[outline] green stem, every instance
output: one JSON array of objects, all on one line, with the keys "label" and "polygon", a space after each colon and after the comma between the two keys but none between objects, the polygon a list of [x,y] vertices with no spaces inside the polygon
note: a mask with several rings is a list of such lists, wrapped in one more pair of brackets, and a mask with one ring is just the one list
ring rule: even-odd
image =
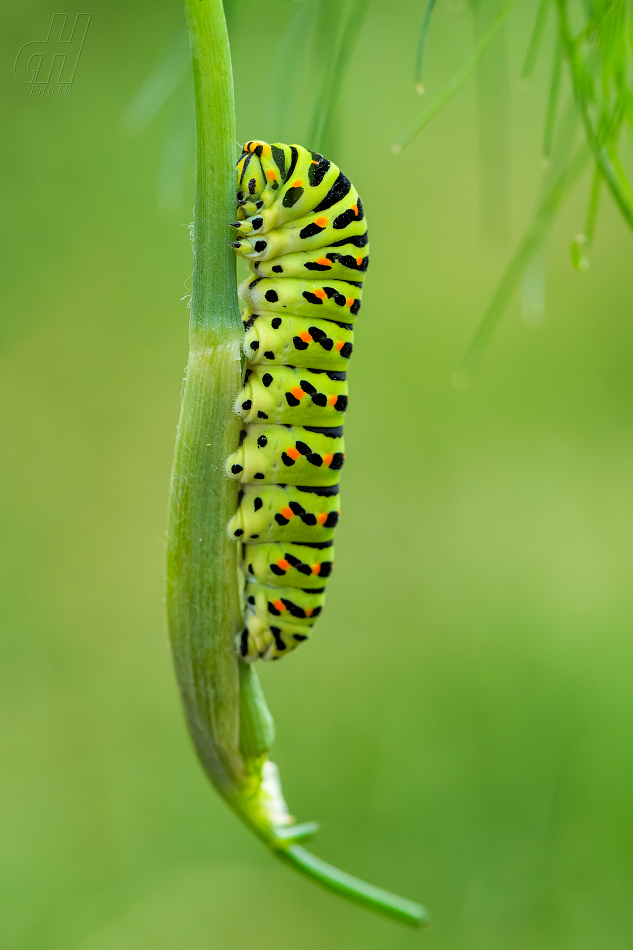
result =
[{"label": "green stem", "polygon": [[428,924],[428,915],[425,909],[418,904],[366,883],[338,869],[316,857],[298,845],[293,845],[285,851],[277,852],[279,858],[291,867],[330,890],[354,902],[368,907],[411,926],[418,927]]},{"label": "green stem", "polygon": [[237,486],[224,477],[222,461],[237,446],[240,425],[232,404],[241,382],[240,341],[242,332],[237,299],[234,255],[227,245],[227,225],[234,211],[235,120],[231,63],[221,0],[191,0],[186,5],[192,51],[196,107],[196,183],[193,245],[195,259],[190,316],[190,349],[172,475],[167,561],[167,602],[168,622],[176,672],[191,735],[204,768],[220,792],[230,794],[247,781],[239,749],[239,699],[238,662],[232,645],[240,620],[237,580],[236,546],[226,537],[225,524],[236,504]]},{"label": "green stem", "polygon": [[231,64],[222,0],[185,0],[193,60],[196,113],[196,186],[194,232],[194,267],[190,323],[190,350],[172,474],[167,557],[167,613],[174,662],[185,713],[196,751],[209,778],[230,806],[281,860],[310,879],[349,899],[417,927],[427,919],[422,907],[355,879],[309,854],[295,843],[317,831],[315,823],[294,825],[285,805],[274,765],[265,759],[275,731],[255,671],[239,661],[233,640],[242,623],[236,574],[238,546],[227,537],[226,524],[237,505],[237,483],[224,476],[223,460],[237,447],[241,423],[232,406],[242,381],[240,350],[243,332],[238,309],[234,253],[228,246],[228,224],[235,216],[235,118]]}]

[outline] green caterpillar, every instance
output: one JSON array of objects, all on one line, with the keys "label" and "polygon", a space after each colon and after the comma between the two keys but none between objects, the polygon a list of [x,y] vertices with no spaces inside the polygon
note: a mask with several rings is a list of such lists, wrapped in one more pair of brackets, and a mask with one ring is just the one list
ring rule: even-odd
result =
[{"label": "green caterpillar", "polygon": [[306,639],[324,604],[325,582],[331,572],[334,553],[332,535],[340,515],[338,478],[345,459],[342,424],[348,400],[346,372],[353,345],[353,323],[361,307],[362,281],[368,265],[367,225],[358,193],[337,166],[319,154],[300,147],[253,141],[246,143],[237,166],[238,221],[233,224],[241,238],[232,244],[256,275],[240,284],[239,294],[244,307],[246,374],[234,407],[244,422],[239,449],[225,462],[227,475],[244,483],[236,511],[227,528],[230,537],[242,544],[243,608],[245,626],[237,644],[244,660],[277,660]]}]

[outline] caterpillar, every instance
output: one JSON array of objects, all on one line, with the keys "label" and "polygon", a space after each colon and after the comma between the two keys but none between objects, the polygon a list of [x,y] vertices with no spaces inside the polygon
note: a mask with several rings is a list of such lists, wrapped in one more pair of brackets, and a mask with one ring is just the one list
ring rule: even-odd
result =
[{"label": "caterpillar", "polygon": [[243,346],[246,362],[244,384],[234,404],[243,421],[239,448],[226,460],[226,475],[241,482],[237,510],[226,528],[230,537],[240,544],[244,627],[236,642],[243,660],[279,660],[307,638],[325,603],[325,584],[334,564],[333,532],[340,515],[338,479],[345,460],[342,425],[348,399],[346,371],[353,347],[353,325],[361,306],[362,281],[368,266],[368,234],[362,204],[355,188],[334,163],[300,146],[248,141],[237,164],[237,239],[230,244],[248,263],[253,274],[238,287],[245,330]]}]

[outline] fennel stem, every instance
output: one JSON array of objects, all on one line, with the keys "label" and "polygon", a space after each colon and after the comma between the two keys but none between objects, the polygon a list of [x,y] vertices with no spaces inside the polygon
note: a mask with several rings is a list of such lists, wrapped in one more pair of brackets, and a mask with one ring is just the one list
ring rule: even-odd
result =
[{"label": "fennel stem", "polygon": [[315,824],[294,825],[282,796],[275,767],[265,757],[273,737],[272,721],[254,669],[240,661],[233,643],[242,623],[237,578],[237,545],[227,537],[226,523],[236,509],[238,485],[224,475],[224,459],[237,447],[241,423],[232,406],[242,383],[240,346],[243,335],[237,300],[235,255],[229,245],[228,224],[234,218],[236,139],[231,59],[222,0],[185,0],[193,63],[196,115],[196,171],[194,233],[194,266],[190,320],[190,346],[172,474],[167,550],[167,615],[175,669],[189,730],[197,753],[210,780],[229,805],[284,863],[337,894],[415,927],[427,921],[424,908],[345,874],[296,845],[316,830]]}]

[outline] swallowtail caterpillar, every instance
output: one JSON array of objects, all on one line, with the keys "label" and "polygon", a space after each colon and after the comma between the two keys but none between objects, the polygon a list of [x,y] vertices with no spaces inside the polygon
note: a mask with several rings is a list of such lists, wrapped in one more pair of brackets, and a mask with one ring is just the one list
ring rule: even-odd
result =
[{"label": "swallowtail caterpillar", "polygon": [[247,141],[237,165],[238,239],[231,245],[248,261],[253,274],[238,287],[244,310],[246,368],[244,386],[234,404],[243,421],[239,448],[226,462],[226,474],[242,483],[237,510],[226,530],[241,547],[244,628],[237,644],[244,660],[278,660],[306,639],[325,602],[325,586],[333,565],[333,533],[340,514],[338,477],[344,462],[342,423],[348,400],[346,372],[353,346],[353,324],[361,306],[362,282],[368,263],[367,226],[358,192],[334,163],[300,146]]}]

